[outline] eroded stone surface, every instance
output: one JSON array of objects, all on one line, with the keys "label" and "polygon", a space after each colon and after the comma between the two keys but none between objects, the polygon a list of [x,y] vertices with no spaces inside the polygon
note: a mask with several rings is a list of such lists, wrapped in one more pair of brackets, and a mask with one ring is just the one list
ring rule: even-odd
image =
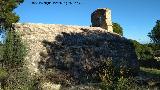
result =
[{"label": "eroded stone surface", "polygon": [[[21,36],[23,41],[27,43],[28,51],[29,51],[27,57],[25,59],[27,60],[25,60],[27,64],[26,64],[29,70],[32,74],[39,73],[38,66],[39,65],[37,65],[41,58],[39,53],[42,52],[46,52],[46,48],[44,47],[42,41],[44,40],[48,40],[46,41],[52,42],[54,41],[56,36],[62,34],[62,32],[68,33],[73,32],[83,32],[82,28],[83,29],[90,30],[97,30],[105,32],[107,32],[106,30],[99,27],[95,27],[79,26],[64,25],[48,24],[38,24],[28,23],[24,24],[20,23],[16,23],[15,25],[14,23],[15,29],[18,33],[19,32]],[[115,35],[117,35],[116,33]]]}]

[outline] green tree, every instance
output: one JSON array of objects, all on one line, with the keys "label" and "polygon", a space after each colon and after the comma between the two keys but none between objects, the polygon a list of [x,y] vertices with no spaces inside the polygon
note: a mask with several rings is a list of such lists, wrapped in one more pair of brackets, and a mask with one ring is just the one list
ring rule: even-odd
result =
[{"label": "green tree", "polygon": [[[27,53],[25,45],[22,41],[18,33],[17,34],[13,28],[12,30],[12,23],[14,23],[18,22],[19,18],[13,10],[19,6],[24,0],[0,0],[0,27],[1,25],[0,29],[5,31],[6,35],[6,41],[4,44],[3,48],[3,52],[1,56],[3,56],[1,60],[0,61],[2,63],[0,63],[2,67],[0,67],[0,79],[4,81],[1,82],[1,88],[4,90],[32,90],[34,89],[30,89],[32,83],[28,76],[30,76],[29,75],[25,67],[24,66],[24,60],[25,56]],[[0,52],[1,54],[1,50]]]},{"label": "green tree", "polygon": [[123,28],[119,25],[121,24],[115,23],[113,23],[113,32],[117,33],[123,36]]},{"label": "green tree", "polygon": [[4,49],[4,53],[3,55],[4,59],[3,64],[6,65],[7,68],[11,68],[9,67],[15,68],[20,66],[23,65],[23,61],[27,51],[26,52],[26,48],[21,39],[19,35],[14,31],[10,31],[7,33],[7,37]]},{"label": "green tree", "polygon": [[160,20],[158,20],[157,19],[156,24],[151,31],[151,32],[148,33],[148,35],[153,43],[158,44],[160,44]]},{"label": "green tree", "polygon": [[135,49],[136,54],[138,59],[141,60],[149,60],[153,59],[153,51],[151,47],[147,44],[141,44],[135,40],[129,40],[132,42]]},{"label": "green tree", "polygon": [[4,23],[4,25],[5,29],[10,28],[12,25],[12,23],[18,22],[19,18],[19,16],[15,15],[17,14],[12,11],[19,6],[17,5],[21,5],[19,4],[21,3],[25,0],[0,0],[0,21]]}]

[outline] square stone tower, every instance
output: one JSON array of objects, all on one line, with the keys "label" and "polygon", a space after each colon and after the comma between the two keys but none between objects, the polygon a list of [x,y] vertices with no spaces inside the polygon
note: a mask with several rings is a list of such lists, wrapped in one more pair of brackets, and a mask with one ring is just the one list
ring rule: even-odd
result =
[{"label": "square stone tower", "polygon": [[95,27],[100,27],[105,29],[109,32],[113,32],[112,22],[111,17],[111,10],[107,8],[100,8],[96,10],[91,14],[91,18],[92,26]]}]

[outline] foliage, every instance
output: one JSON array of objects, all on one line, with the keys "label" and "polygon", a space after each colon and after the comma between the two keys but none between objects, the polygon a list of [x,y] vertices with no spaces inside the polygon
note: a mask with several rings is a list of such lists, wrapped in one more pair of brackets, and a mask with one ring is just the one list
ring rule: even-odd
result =
[{"label": "foliage", "polygon": [[120,77],[122,78],[117,78],[117,81],[116,79],[115,83],[109,85],[108,83],[104,82],[103,81],[100,85],[100,88],[103,90],[142,90],[137,88],[141,88],[137,86],[139,85],[136,85],[134,78],[130,77],[131,78],[124,78]]},{"label": "foliage", "polygon": [[118,33],[118,34],[123,36],[123,28],[119,25],[121,24],[115,23],[113,23],[113,32]]},{"label": "foliage", "polygon": [[151,78],[151,76],[154,77],[160,77],[160,70],[151,68],[140,67],[140,70],[141,72],[145,72],[145,75],[150,75]]},{"label": "foliage", "polygon": [[8,75],[7,71],[5,69],[1,68],[0,69],[0,80],[1,82],[4,78],[5,80]]},{"label": "foliage", "polygon": [[0,63],[2,61],[3,57],[3,51],[4,47],[1,43],[0,46]]},{"label": "foliage", "polygon": [[156,24],[151,31],[151,32],[148,33],[148,35],[153,42],[157,44],[160,44],[160,20],[158,20],[157,19]]},{"label": "foliage", "polygon": [[160,44],[150,43],[145,45],[149,46],[147,47],[151,47],[153,51],[155,51],[160,50]]},{"label": "foliage", "polygon": [[29,74],[27,70],[23,67],[19,68],[10,69],[8,72],[9,72],[9,75],[5,81],[6,82],[2,82],[5,83],[3,87],[5,90],[36,90],[32,88],[34,88],[35,81],[32,80],[29,76]]},{"label": "foliage", "polygon": [[4,54],[3,58],[4,56],[4,62],[3,60],[4,65],[7,65],[5,66],[13,68],[15,67],[24,65],[23,64],[25,55],[27,54],[26,48],[22,41],[21,40],[21,39],[18,34],[19,33],[15,33],[15,31],[10,31],[7,33],[7,37],[8,35],[5,45]]},{"label": "foliage", "polygon": [[114,66],[113,67],[113,63],[111,59],[110,61],[109,59],[105,62],[107,63],[102,64],[103,67],[101,68],[100,66],[99,71],[100,69],[99,75],[101,79],[102,82],[100,86],[102,90],[128,90],[132,88],[134,87],[132,86],[134,81],[135,80],[132,80],[130,71],[131,70],[128,66],[127,68],[127,62],[124,60],[121,61],[119,69]]},{"label": "foliage", "polygon": [[108,59],[98,67],[98,74],[102,82],[103,81],[104,81],[110,84],[112,84],[115,78],[115,68],[114,67],[111,59]]},{"label": "foliage", "polygon": [[18,21],[19,19],[19,18],[13,11],[16,7],[17,9],[18,4],[19,6],[20,4],[21,3],[25,0],[0,0],[0,22],[1,20],[4,24],[5,28],[9,28],[13,25],[11,24],[14,23]]},{"label": "foliage", "polygon": [[119,78],[116,86],[118,87],[116,87],[117,89],[118,90],[130,90],[131,88],[131,84],[127,78]]},{"label": "foliage", "polygon": [[141,44],[135,40],[130,40],[133,44],[134,48],[135,46],[135,51],[139,61],[140,66],[151,68],[155,68],[159,69],[160,65],[160,60],[159,62],[156,58],[155,60],[155,51],[158,50],[159,50],[160,46],[160,45],[156,44],[151,44],[153,43],[147,44]]},{"label": "foliage", "polygon": [[151,47],[150,47],[146,44],[141,44],[135,40],[130,40],[133,44],[134,48],[135,46],[135,51],[139,60],[148,60],[153,59],[153,51]]},{"label": "foliage", "polygon": [[27,70],[24,66],[24,59],[27,53],[26,47],[24,43],[21,39],[18,33],[13,30],[7,32],[7,36],[6,43],[4,45],[4,50],[3,59],[1,63],[2,63],[2,68],[5,68],[7,71],[8,75],[6,79],[2,82],[2,85],[3,89],[12,90],[32,90],[34,82],[29,78],[29,74]]}]

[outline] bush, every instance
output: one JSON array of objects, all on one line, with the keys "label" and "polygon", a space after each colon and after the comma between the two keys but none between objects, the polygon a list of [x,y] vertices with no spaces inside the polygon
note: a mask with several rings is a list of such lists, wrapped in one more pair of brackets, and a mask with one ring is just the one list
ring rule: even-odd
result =
[{"label": "bush", "polygon": [[106,60],[103,64],[102,62],[102,65],[98,67],[98,74],[101,80],[102,81],[106,82],[110,84],[112,84],[115,78],[115,68],[114,67],[111,59]]},{"label": "bush", "polygon": [[[128,77],[130,78],[118,78],[115,82],[114,84],[109,84],[105,82],[103,82],[100,84],[100,88],[103,90],[147,90],[150,88],[148,86],[144,85],[142,85],[141,82],[138,82],[137,83],[137,79],[132,77]],[[139,83],[141,84],[139,85]]]},{"label": "bush", "polygon": [[141,44],[135,40],[130,40],[133,44],[134,48],[135,46],[135,51],[139,60],[150,60],[154,58],[153,49],[149,46],[147,45],[149,44]]},{"label": "bush", "polygon": [[123,29],[120,25],[120,24],[117,23],[113,23],[113,32],[114,32],[122,36],[123,36]]},{"label": "bush", "polygon": [[0,69],[0,82],[4,80],[4,78],[5,80],[8,75],[7,71],[5,69],[1,68]]},{"label": "bush", "polygon": [[28,73],[26,72],[28,71],[23,68],[18,68],[20,69],[17,68],[15,69],[13,69],[9,70],[9,76],[7,78],[5,82],[4,89],[9,90],[36,90],[32,88],[34,88],[34,86],[35,82],[30,78]]},{"label": "bush", "polygon": [[4,52],[2,64],[3,64],[3,69],[4,67],[7,71],[8,75],[6,79],[1,83],[3,83],[2,87],[3,89],[12,90],[32,90],[34,83],[30,77],[29,78],[29,74],[28,72],[24,66],[24,59],[27,53],[26,47],[22,41],[18,33],[17,34],[14,30],[12,31],[8,31],[7,33],[7,37],[6,42],[4,46]]},{"label": "bush", "polygon": [[21,40],[20,36],[14,31],[11,31],[7,32],[7,37],[4,49],[4,56],[3,54],[4,62],[3,60],[4,65],[8,68],[15,68],[21,66],[19,67],[23,66],[24,60],[24,58],[27,53],[26,48],[22,41]]},{"label": "bush", "polygon": [[125,60],[122,60],[121,64],[120,62],[120,67],[118,68],[117,69],[114,65],[113,67],[113,63],[112,60],[106,60],[108,61],[101,65],[103,66],[99,68],[99,75],[102,82],[100,86],[101,89],[104,90],[129,90],[135,86],[134,82],[133,84],[134,80],[131,80],[133,79],[129,77],[131,77],[130,73],[131,75],[130,70],[132,69],[128,68],[127,63]]}]

